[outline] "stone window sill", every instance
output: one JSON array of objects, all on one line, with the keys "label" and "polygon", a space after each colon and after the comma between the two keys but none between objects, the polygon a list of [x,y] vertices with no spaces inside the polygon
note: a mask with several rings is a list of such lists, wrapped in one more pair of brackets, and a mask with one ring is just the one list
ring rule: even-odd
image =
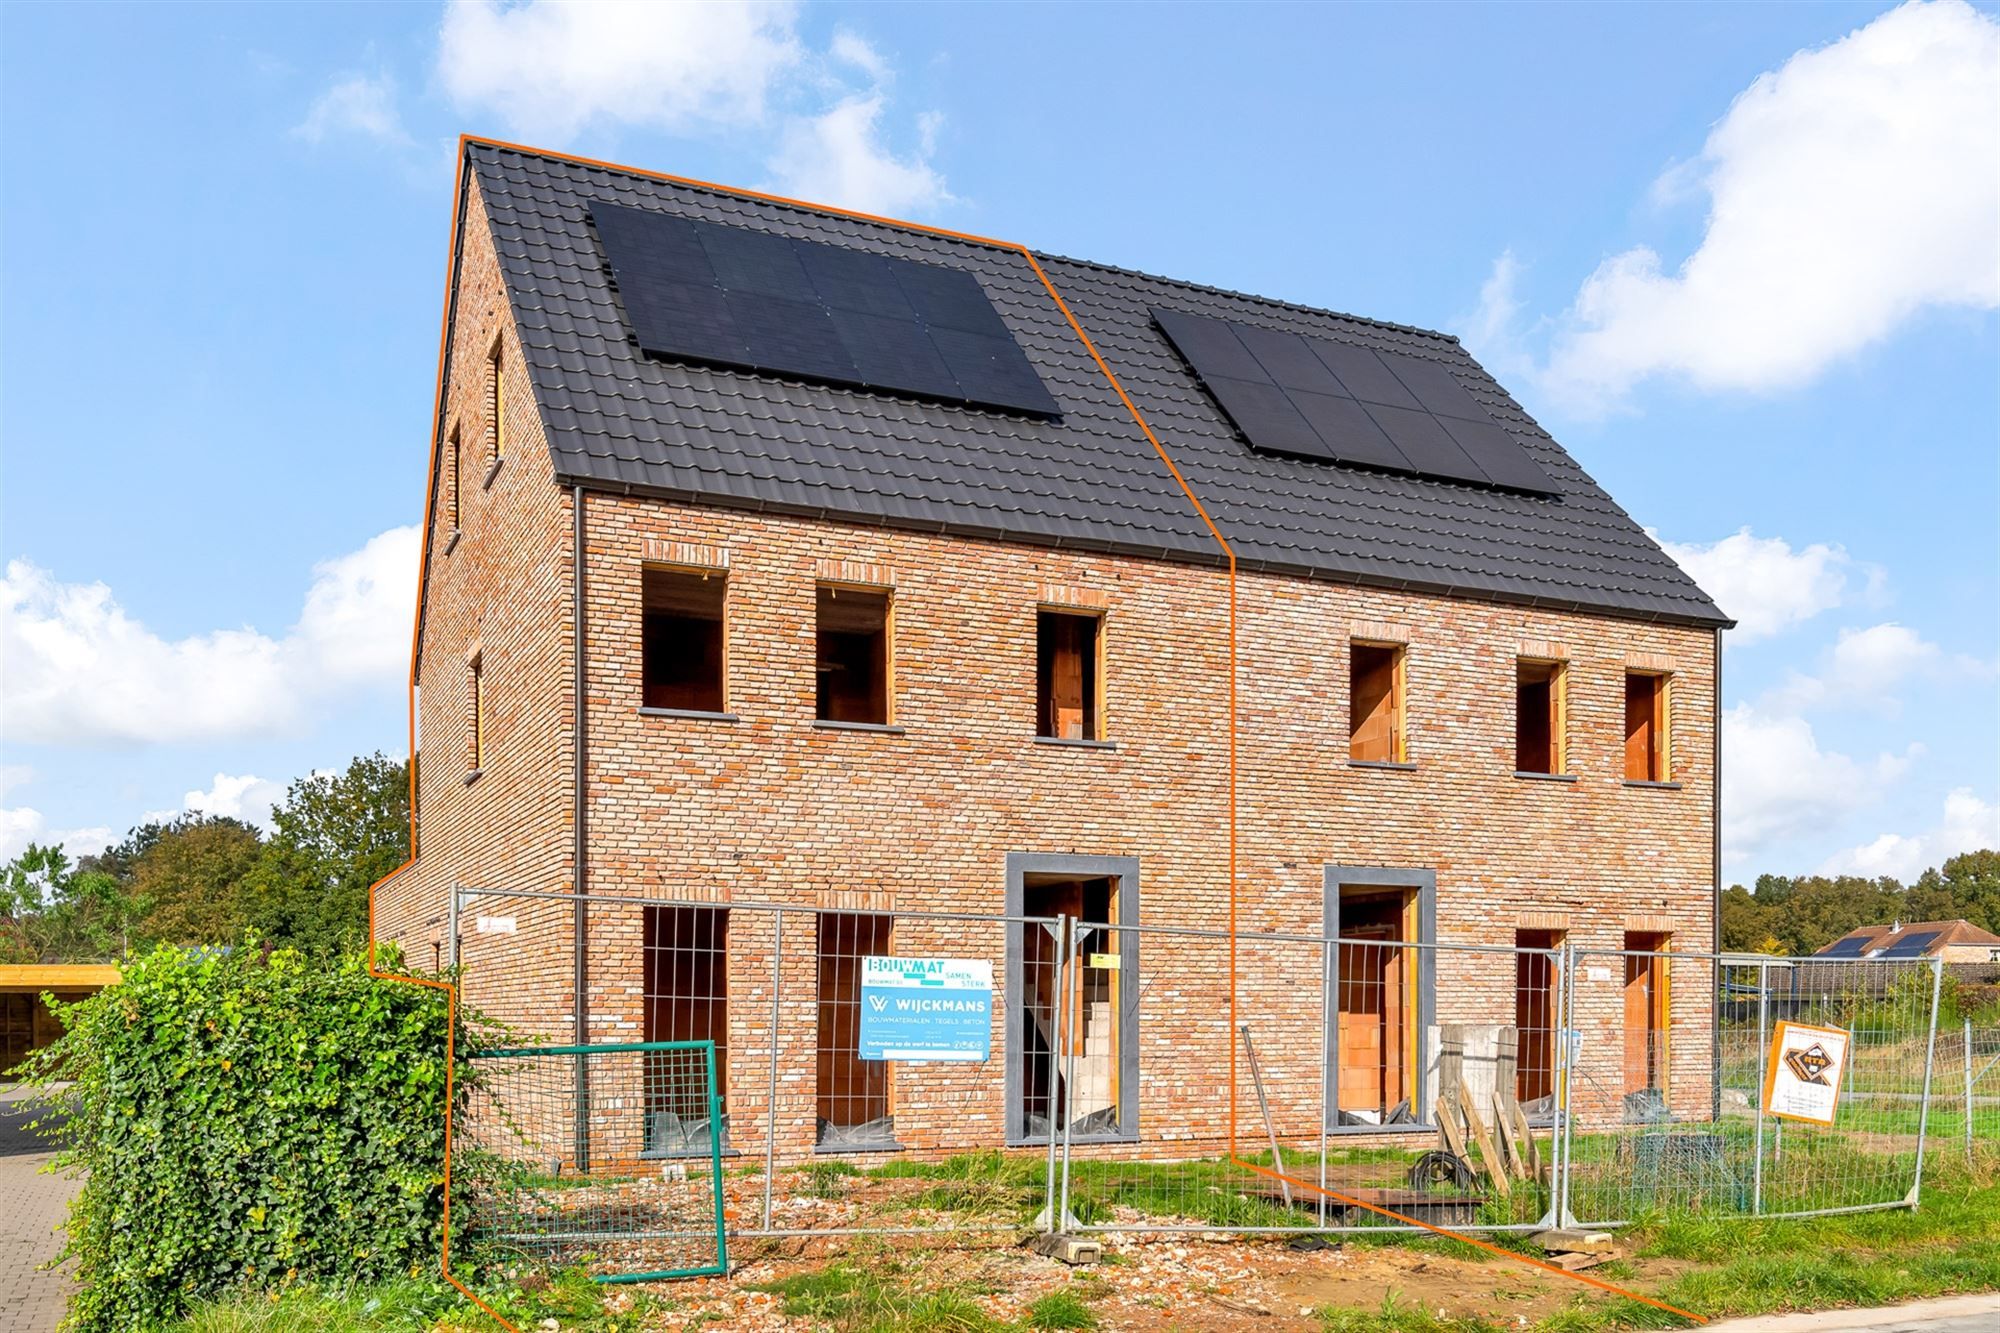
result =
[{"label": "stone window sill", "polygon": [[730,712],[679,709],[647,706],[641,706],[636,710],[641,716],[735,723],[742,721],[740,715]]},{"label": "stone window sill", "polygon": [[906,729],[900,725],[841,721],[817,719],[812,723],[813,729],[833,731],[846,731],[895,735],[906,735]]},{"label": "stone window sill", "polygon": [[1513,775],[1517,779],[1531,781],[1566,783],[1576,783],[1578,779],[1577,775],[1516,770]]},{"label": "stone window sill", "polygon": [[1113,740],[1051,737],[1037,735],[1031,741],[1037,745],[1066,748],[1106,750],[1116,750],[1119,744]]},{"label": "stone window sill", "polygon": [[1414,771],[1419,767],[1414,761],[1371,761],[1350,759],[1346,764],[1350,768],[1398,771]]},{"label": "stone window sill", "polygon": [[447,556],[454,550],[462,535],[461,529],[454,527],[442,548],[441,554]]},{"label": "stone window sill", "polygon": [[1683,784],[1675,781],[1647,781],[1626,779],[1623,784],[1626,788],[1677,791],[1683,789]]},{"label": "stone window sill", "polygon": [[504,457],[494,457],[484,475],[481,485],[482,490],[489,489],[501,471],[504,463]]},{"label": "stone window sill", "polygon": [[479,780],[483,775],[484,770],[481,768],[476,768],[467,771],[464,776],[464,784],[469,787]]}]

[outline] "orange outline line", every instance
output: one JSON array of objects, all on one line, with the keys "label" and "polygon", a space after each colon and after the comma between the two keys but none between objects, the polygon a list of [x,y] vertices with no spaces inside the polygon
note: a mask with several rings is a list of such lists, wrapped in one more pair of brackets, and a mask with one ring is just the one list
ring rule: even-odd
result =
[{"label": "orange outline line", "polygon": [[[1238,762],[1238,632],[1237,559],[1233,548],[1028,247],[1024,244],[723,184],[462,133],[458,142],[439,358],[420,553],[419,585],[408,690],[410,709],[410,858],[369,888],[369,975],[445,990],[448,1000],[444,1214],[442,1268],[447,1281],[513,1333],[519,1330],[450,1273],[450,1226],[452,1059],[458,992],[451,983],[380,972],[375,968],[375,889],[415,864],[417,846],[416,667],[425,601],[447,362],[450,345],[464,189],[470,170],[466,149],[472,144],[917,232],[936,235],[1021,254],[1226,556],[1228,585],[1228,812],[1229,1032],[1237,1028]],[[1392,1211],[1262,1167],[1238,1156],[1237,1042],[1229,1044],[1229,1160],[1236,1165],[1464,1243],[1705,1324],[1705,1318],[1642,1295]]]}]

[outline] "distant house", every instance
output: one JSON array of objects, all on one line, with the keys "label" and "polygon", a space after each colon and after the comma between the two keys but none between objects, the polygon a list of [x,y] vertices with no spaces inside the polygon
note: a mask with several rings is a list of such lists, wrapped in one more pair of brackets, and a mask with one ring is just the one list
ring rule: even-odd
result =
[{"label": "distant house", "polygon": [[59,1002],[73,1003],[119,981],[121,972],[114,964],[0,964],[0,1078],[36,1050],[51,1043],[61,1032],[61,1024],[42,997],[51,993]]},{"label": "distant house", "polygon": [[1870,926],[1854,930],[1820,950],[1814,957],[1892,960],[1941,958],[1947,963],[2000,963],[2000,937],[1963,919]]}]

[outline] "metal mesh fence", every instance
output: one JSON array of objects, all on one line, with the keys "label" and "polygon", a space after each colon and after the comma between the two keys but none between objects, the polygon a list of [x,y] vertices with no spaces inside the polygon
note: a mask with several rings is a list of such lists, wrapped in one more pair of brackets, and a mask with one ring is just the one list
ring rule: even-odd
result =
[{"label": "metal mesh fence", "polygon": [[478,1075],[469,1095],[466,1138],[458,1154],[456,1177],[469,1207],[473,1230],[486,1241],[556,1263],[588,1265],[608,1280],[646,1280],[727,1272],[720,1138],[705,1136],[698,1151],[686,1127],[716,1121],[716,1049],[704,1041],[507,1049],[478,1052],[472,1058]]},{"label": "metal mesh fence", "polygon": [[[1628,950],[1577,952],[1569,983],[1572,1116],[1565,1144],[1565,1203],[1584,1225],[1613,1225],[1674,1211],[1712,1215],[1795,1216],[1899,1206],[1915,1201],[1934,1052],[1938,965],[1930,961],[1884,962],[1772,959],[1747,962],[1710,955]],[[1765,1109],[1779,1051],[1780,1023],[1787,1032],[1844,1034],[1845,1053],[1830,1124],[1774,1115]]]},{"label": "metal mesh fence", "polygon": [[[1098,1082],[1115,1062],[1092,1059],[1091,1041],[1117,1024],[1136,1044],[1150,1032],[1173,1032],[1171,1046],[1155,1041],[1126,1077],[1136,1076],[1142,1113],[1121,1140],[1098,1117],[1080,1116],[1065,1131],[1064,1215],[1083,1230],[1301,1231],[1411,1228],[1375,1209],[1454,1229],[1530,1229],[1548,1210],[1560,953],[1406,943],[1364,921],[1351,936],[1238,934],[1233,952],[1226,931],[1078,924],[1082,1047],[1065,1053],[1065,1077],[1096,1105],[1106,1100]],[[1124,951],[1099,947],[1125,934],[1142,937],[1139,956],[1173,960],[1126,977]],[[1232,965],[1237,999],[1232,1027],[1229,988]]]},{"label": "metal mesh fence", "polygon": [[[590,1029],[628,1055],[522,1054],[490,1065],[484,1087],[509,1135],[486,1147],[532,1185],[495,1230],[589,1247],[617,1231],[679,1243],[681,1234],[593,1182],[705,1188],[732,1236],[787,1237],[909,1233],[1014,1234],[1030,1229],[1248,1231],[1411,1229],[1375,1210],[1457,1230],[1527,1230],[1561,1221],[1607,1226],[1667,1211],[1776,1216],[1894,1206],[1915,1200],[1926,1134],[1991,1138],[2000,1125],[2000,1032],[1934,1033],[1939,970],[1927,961],[1746,960],[1667,950],[1635,931],[1624,949],[1578,950],[1553,931],[1519,930],[1513,947],[1425,943],[1412,897],[1342,890],[1336,935],[1138,925],[1102,880],[1029,881],[1028,916],[889,911],[858,894],[828,906],[590,898]],[[465,1000],[539,1034],[573,1028],[564,895],[482,893],[458,958]],[[976,965],[992,978],[977,1050],[895,1055],[865,1038],[869,975],[894,959]],[[1773,1037],[1780,1022],[1849,1034],[1836,1116],[1825,1126],[1765,1114]],[[713,1051],[712,1100],[672,1092],[643,1053],[690,1043]]]}]

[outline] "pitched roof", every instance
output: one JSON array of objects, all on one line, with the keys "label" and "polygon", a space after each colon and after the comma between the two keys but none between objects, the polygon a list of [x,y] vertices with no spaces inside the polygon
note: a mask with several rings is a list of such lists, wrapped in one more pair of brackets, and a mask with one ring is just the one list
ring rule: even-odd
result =
[{"label": "pitched roof", "polygon": [[1845,952],[1848,956],[1857,953],[1864,955],[1878,948],[1887,948],[1895,942],[1923,934],[1932,935],[1922,948],[1923,957],[1948,947],[1981,946],[2000,946],[2000,937],[1963,919],[1944,921],[1895,923],[1857,928],[1820,950],[1818,956],[1829,954],[1846,940],[1860,940],[1859,949],[1850,946]]},{"label": "pitched roof", "polygon": [[[1000,539],[1213,563],[1220,555],[1207,529],[1020,250],[469,140],[468,167],[480,189],[559,480],[567,484]],[[1235,549],[1243,568],[1705,626],[1731,623],[1659,546],[1449,336],[1038,254],[1040,265]],[[646,357],[636,345],[585,212],[597,200],[957,268],[975,275],[1062,410],[1047,420]],[[1235,319],[1423,358],[1446,366],[1554,480],[1559,496],[1534,496],[1250,452],[1153,322],[1155,307]]]}]

